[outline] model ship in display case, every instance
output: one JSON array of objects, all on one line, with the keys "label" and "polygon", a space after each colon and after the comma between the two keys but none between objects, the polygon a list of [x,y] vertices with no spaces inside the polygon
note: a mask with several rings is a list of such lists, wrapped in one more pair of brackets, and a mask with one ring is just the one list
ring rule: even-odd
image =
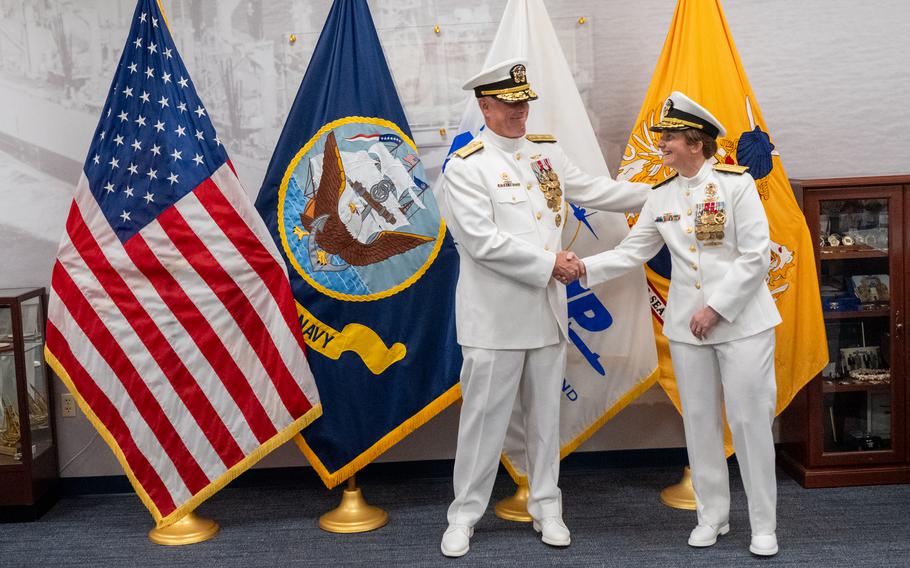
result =
[{"label": "model ship in display case", "polygon": [[4,455],[19,459],[21,458],[21,435],[18,412],[14,406],[3,402],[3,418],[2,429],[0,429],[0,455]]}]

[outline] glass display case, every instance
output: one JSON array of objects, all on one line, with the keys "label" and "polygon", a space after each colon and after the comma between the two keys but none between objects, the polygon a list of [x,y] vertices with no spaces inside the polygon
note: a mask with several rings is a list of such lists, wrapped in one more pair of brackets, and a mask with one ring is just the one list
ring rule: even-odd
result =
[{"label": "glass display case", "polygon": [[40,289],[0,289],[0,520],[36,519],[55,499],[58,472],[55,439],[53,402],[53,385],[44,356],[46,297],[44,290]]},{"label": "glass display case", "polygon": [[904,225],[908,202],[905,192],[910,190],[910,176],[817,180],[793,183],[815,242],[816,260],[830,363],[801,391],[781,417],[779,456],[782,466],[806,487],[910,482],[910,466],[907,459],[907,425],[906,358],[903,325],[905,309],[903,288],[906,246]]},{"label": "glass display case", "polygon": [[891,289],[888,228],[891,199],[823,199],[823,194],[818,201],[819,279],[828,340],[829,364],[822,372],[824,453],[831,453],[890,449],[892,445],[891,416]]}]

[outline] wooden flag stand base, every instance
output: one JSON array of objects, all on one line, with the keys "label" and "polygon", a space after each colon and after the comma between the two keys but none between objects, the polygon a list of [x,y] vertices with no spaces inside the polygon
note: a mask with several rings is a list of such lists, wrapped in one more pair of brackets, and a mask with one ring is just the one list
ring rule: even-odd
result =
[{"label": "wooden flag stand base", "polygon": [[341,503],[337,508],[322,515],[319,520],[319,527],[327,532],[338,533],[356,533],[365,532],[377,529],[387,524],[389,514],[380,508],[368,505],[364,499],[360,490],[356,486],[355,477],[351,476],[343,493]]},{"label": "wooden flag stand base", "polygon": [[685,466],[682,479],[676,484],[667,487],[660,492],[660,501],[668,507],[687,510],[696,510],[696,502],[690,467]]},{"label": "wooden flag stand base", "polygon": [[193,544],[209,540],[218,534],[220,528],[217,522],[197,516],[193,513],[190,513],[168,527],[151,529],[148,535],[152,542],[160,545],[173,546]]},{"label": "wooden flag stand base", "polygon": [[518,485],[515,494],[496,503],[494,510],[497,517],[506,520],[518,522],[531,522],[532,518],[527,510],[527,506],[529,495],[529,487],[527,478],[522,478]]}]

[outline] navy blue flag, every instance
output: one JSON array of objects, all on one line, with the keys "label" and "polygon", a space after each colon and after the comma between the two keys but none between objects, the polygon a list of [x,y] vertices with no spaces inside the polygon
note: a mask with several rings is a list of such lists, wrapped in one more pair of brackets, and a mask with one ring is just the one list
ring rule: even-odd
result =
[{"label": "navy blue flag", "polygon": [[287,262],[309,360],[323,404],[323,417],[297,438],[299,445],[328,488],[345,480],[461,396],[457,382],[462,360],[454,324],[454,291],[458,273],[457,254],[429,187],[365,0],[335,0],[274,153],[256,204]]}]

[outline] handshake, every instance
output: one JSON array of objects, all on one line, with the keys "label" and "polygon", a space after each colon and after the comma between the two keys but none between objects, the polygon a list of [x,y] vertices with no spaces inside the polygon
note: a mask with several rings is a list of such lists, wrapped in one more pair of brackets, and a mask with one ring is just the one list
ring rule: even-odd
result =
[{"label": "handshake", "polygon": [[556,261],[552,273],[553,278],[565,285],[579,278],[583,277],[586,273],[585,266],[581,259],[573,252],[569,251],[560,251],[557,255]]}]

